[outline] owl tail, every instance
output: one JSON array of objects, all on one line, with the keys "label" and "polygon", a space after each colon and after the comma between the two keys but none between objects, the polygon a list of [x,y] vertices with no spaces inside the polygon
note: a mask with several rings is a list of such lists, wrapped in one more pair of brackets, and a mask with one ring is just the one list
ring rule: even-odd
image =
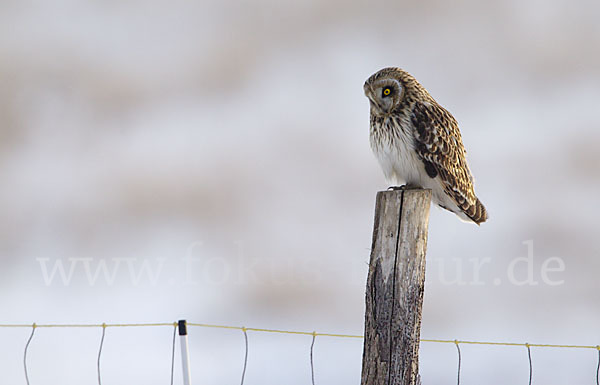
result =
[{"label": "owl tail", "polygon": [[484,222],[488,219],[488,214],[486,209],[479,199],[477,197],[475,204],[470,206],[466,211],[465,209],[465,214],[475,223],[479,225]]}]

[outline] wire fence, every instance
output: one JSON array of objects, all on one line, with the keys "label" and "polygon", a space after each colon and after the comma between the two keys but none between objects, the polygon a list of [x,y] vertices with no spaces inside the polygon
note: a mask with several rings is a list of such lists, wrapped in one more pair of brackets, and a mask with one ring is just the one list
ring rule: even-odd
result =
[{"label": "wire fence", "polygon": [[[172,342],[170,384],[173,385],[175,366],[175,356],[176,336],[178,328],[178,322],[152,323],[78,324],[0,324],[0,328],[31,328],[31,332],[26,342],[23,355],[23,364],[26,383],[30,385],[27,363],[27,354],[37,328],[103,328],[97,356],[97,374],[98,384],[102,385],[101,372],[101,357],[107,328],[124,327],[173,327],[173,337]],[[421,342],[431,343],[452,344],[456,346],[458,358],[457,377],[457,384],[460,385],[461,365],[462,361],[460,345],[520,346],[527,349],[529,368],[529,385],[532,385],[533,373],[533,366],[531,348],[578,349],[592,349],[597,351],[598,357],[598,362],[595,369],[596,385],[600,385],[600,345],[549,344],[481,341],[433,339],[420,339]],[[312,385],[315,385],[315,376],[313,355],[316,338],[322,337],[361,339],[365,336],[334,333],[325,333],[302,331],[296,331],[261,328],[252,328],[241,326],[233,326],[185,322],[187,326],[193,327],[214,328],[239,330],[243,332],[245,344],[245,350],[243,367],[240,385],[244,384],[248,360],[249,345],[248,340],[248,332],[274,333],[312,336],[309,355]]]}]

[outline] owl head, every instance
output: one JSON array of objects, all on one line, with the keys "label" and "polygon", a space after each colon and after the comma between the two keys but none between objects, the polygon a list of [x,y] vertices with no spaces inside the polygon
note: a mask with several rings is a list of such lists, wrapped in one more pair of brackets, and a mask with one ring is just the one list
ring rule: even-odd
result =
[{"label": "owl head", "polygon": [[398,109],[401,105],[410,101],[428,94],[410,74],[399,68],[391,67],[380,70],[368,78],[364,85],[365,96],[369,99],[371,107],[371,113],[380,116],[389,116],[393,111]]}]

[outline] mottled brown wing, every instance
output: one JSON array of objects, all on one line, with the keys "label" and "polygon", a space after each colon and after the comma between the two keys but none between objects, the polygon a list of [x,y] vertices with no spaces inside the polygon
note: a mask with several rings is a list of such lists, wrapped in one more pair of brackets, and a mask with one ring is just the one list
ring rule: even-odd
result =
[{"label": "mottled brown wing", "polygon": [[466,161],[466,152],[463,145],[457,122],[449,112],[437,104],[428,104],[417,102],[413,109],[411,119],[415,128],[416,150],[425,165],[425,169],[430,177],[434,178],[439,175],[445,191],[454,201],[463,212],[477,224],[484,222],[487,218],[486,210],[474,193],[473,179]]}]

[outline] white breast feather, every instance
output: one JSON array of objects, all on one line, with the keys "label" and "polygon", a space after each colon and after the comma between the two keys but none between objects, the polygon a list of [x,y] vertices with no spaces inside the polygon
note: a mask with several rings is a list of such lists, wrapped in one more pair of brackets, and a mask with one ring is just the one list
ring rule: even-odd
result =
[{"label": "white breast feather", "polygon": [[[384,135],[382,141],[375,140],[375,136],[372,131],[370,138],[371,147],[384,173],[387,182],[392,186],[400,186],[405,184],[422,185],[421,169],[425,172],[423,164],[414,150],[413,145],[414,140],[410,131],[407,133],[398,127],[395,127],[398,135],[390,139],[389,135]],[[389,128],[385,127],[388,123],[387,119],[383,122],[382,127],[376,128],[381,132],[386,132],[382,130],[389,130]]]}]

